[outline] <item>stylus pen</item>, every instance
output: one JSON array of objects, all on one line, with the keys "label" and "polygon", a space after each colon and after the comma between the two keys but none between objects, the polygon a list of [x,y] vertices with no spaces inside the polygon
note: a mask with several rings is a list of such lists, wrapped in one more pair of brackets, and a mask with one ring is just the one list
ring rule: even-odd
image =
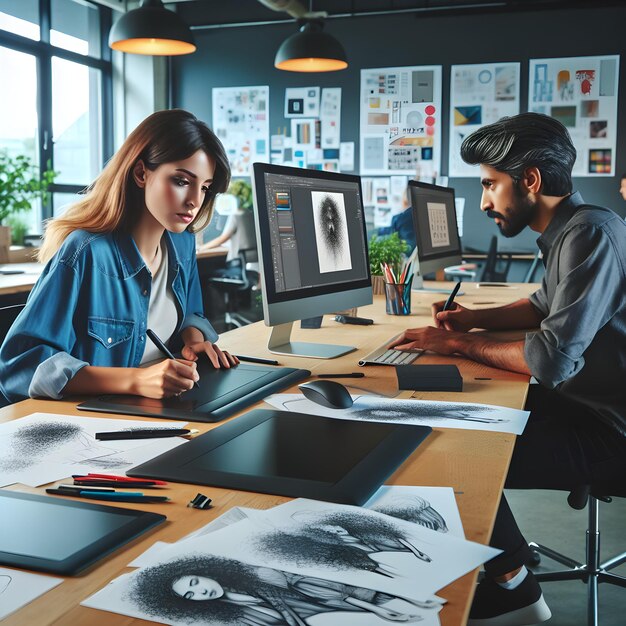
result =
[{"label": "stylus pen", "polygon": [[[177,360],[171,352],[157,335],[151,329],[147,329],[146,333],[149,338],[160,351],[167,357],[173,360]],[[197,388],[200,386],[196,380],[193,385]]]},{"label": "stylus pen", "polygon": [[356,372],[351,373],[347,373],[327,374],[319,374],[315,377],[322,378],[361,378],[365,376],[365,373]]},{"label": "stylus pen", "polygon": [[450,294],[443,307],[442,311],[446,311],[450,309],[459,290],[461,285],[461,281],[458,281]]},{"label": "stylus pen", "polygon": [[147,496],[140,492],[116,492],[80,491],[75,491],[67,489],[46,489],[46,493],[57,495],[65,495],[67,496],[101,500],[123,502],[136,502],[153,503],[170,501],[167,496]]},{"label": "stylus pen", "polygon": [[167,429],[147,429],[125,430],[95,433],[95,438],[98,440],[116,440],[133,439],[156,438],[161,438],[179,436],[184,436],[192,433],[192,430],[183,428],[177,429]]},{"label": "stylus pen", "polygon": [[243,355],[234,355],[241,361],[255,363],[271,365],[279,365],[278,361],[275,360],[258,357]]}]

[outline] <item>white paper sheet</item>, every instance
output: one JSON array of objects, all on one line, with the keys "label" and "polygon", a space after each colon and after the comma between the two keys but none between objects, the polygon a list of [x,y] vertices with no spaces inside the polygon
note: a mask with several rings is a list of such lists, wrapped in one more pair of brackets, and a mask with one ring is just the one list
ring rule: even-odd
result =
[{"label": "white paper sheet", "polygon": [[182,428],[186,422],[176,422],[125,420],[41,413],[36,413],[25,417],[0,424],[0,485],[4,486],[18,482],[32,486],[38,486],[64,478],[72,474],[92,472],[108,473],[126,470],[186,442],[181,438],[99,441],[95,439],[95,433],[129,429]]},{"label": "white paper sheet", "polygon": [[382,485],[363,506],[376,511],[411,522],[416,523],[441,533],[448,533],[452,536],[465,538],[463,527],[453,489],[449,487],[405,486],[395,486]]},{"label": "white paper sheet", "polygon": [[493,123],[505,116],[513,116],[520,112],[520,63],[487,63],[486,64],[456,65],[451,66],[450,93],[449,152],[449,163],[448,172],[451,177],[473,177],[478,178],[480,174],[478,166],[467,165],[460,157],[460,146],[465,137],[485,125]]},{"label": "white paper sheet", "polygon": [[[235,522],[223,530],[207,534],[215,524],[208,524],[202,536],[195,533],[187,539],[173,544],[156,544],[131,565],[142,564],[142,569],[132,574],[122,576],[82,603],[86,606],[170,624],[226,624],[224,614],[231,615],[237,608],[246,607],[235,623],[286,624],[284,609],[297,624],[382,626],[389,623],[390,612],[399,613],[393,621],[436,625],[443,600],[435,596],[424,600],[401,598],[395,590],[387,593],[308,575],[304,572],[269,569],[266,565],[251,565],[235,560],[230,553],[219,559],[211,546],[224,541],[224,533],[242,530],[242,525],[253,524],[253,536],[268,527],[266,511],[244,509],[239,512],[244,515],[252,514],[252,518],[237,522],[240,513],[230,520]],[[277,520],[287,515],[292,524],[293,511],[311,513],[311,507],[321,506],[314,514],[324,514],[324,509],[336,506],[302,499],[296,506],[283,505],[270,511]],[[203,585],[218,589],[212,602],[187,601],[176,594],[193,590],[196,594]],[[379,520],[389,520],[415,529],[414,525],[374,513],[365,513]],[[244,621],[252,618],[259,619],[262,614],[267,621]],[[361,511],[357,507],[340,507],[344,510]],[[207,578],[219,583],[219,588]]]},{"label": "white paper sheet", "polygon": [[40,596],[62,583],[63,579],[25,572],[18,570],[0,567],[0,620],[33,601]]},{"label": "white paper sheet", "polygon": [[559,120],[567,127],[577,152],[577,156],[572,172],[573,176],[615,176],[620,55],[600,56],[530,59],[529,67],[528,110],[549,115]]},{"label": "white paper sheet", "polygon": [[284,118],[301,118],[305,117],[314,118],[319,117],[320,113],[320,86],[315,87],[286,88],[285,95]]},{"label": "white paper sheet", "polygon": [[354,403],[352,407],[347,409],[330,409],[310,401],[300,394],[276,394],[264,399],[267,403],[279,409],[339,419],[356,420],[431,426],[441,428],[452,428],[514,433],[518,435],[523,433],[530,412],[499,406],[473,403],[427,401],[408,399],[397,400],[370,395],[353,396]]},{"label": "white paper sheet", "polygon": [[340,149],[339,166],[341,171],[346,172],[354,171],[354,158],[355,146],[354,142],[340,142]]}]

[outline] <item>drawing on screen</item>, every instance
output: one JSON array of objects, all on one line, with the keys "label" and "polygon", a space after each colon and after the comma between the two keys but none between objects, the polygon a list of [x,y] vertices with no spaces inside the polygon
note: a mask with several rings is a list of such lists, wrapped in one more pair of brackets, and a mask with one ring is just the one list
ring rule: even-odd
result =
[{"label": "drawing on screen", "polygon": [[438,511],[431,506],[430,502],[419,496],[412,494],[413,495],[396,496],[385,502],[371,506],[372,510],[407,521],[412,522],[433,530],[444,533],[448,532],[448,528],[444,518]]},{"label": "drawing on screen", "polygon": [[343,271],[352,269],[344,196],[342,193],[319,192],[311,192],[315,229],[315,233],[320,273]]},{"label": "drawing on screen", "polygon": [[450,245],[450,239],[446,209],[446,204],[438,202],[427,202],[428,217],[431,240],[431,244],[433,248]]},{"label": "drawing on screen", "polygon": [[[134,575],[124,598],[147,615],[173,623],[198,624],[242,624],[252,626],[277,625],[306,626],[308,617],[337,611],[371,613],[388,621],[409,623],[421,620],[420,616],[387,608],[383,605],[397,598],[389,594],[329,581],[246,564],[233,559],[205,555],[186,557],[144,568]],[[350,617],[338,613],[336,623],[349,623]],[[411,605],[420,607],[420,604],[404,600]]]}]

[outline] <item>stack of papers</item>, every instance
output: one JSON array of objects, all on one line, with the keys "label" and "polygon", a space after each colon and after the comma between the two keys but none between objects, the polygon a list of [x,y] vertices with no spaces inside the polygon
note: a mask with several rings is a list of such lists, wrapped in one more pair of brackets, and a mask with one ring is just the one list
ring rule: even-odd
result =
[{"label": "stack of papers", "polygon": [[450,488],[382,487],[367,504],[367,509],[300,498],[265,511],[236,508],[175,544],[157,543],[130,565],[139,569],[120,577],[83,602],[85,606],[167,624],[225,625],[230,624],[309,626],[325,625],[376,626],[398,621],[438,626],[438,614],[445,600],[434,595],[441,588],[498,554],[498,550],[465,540],[453,492]]}]

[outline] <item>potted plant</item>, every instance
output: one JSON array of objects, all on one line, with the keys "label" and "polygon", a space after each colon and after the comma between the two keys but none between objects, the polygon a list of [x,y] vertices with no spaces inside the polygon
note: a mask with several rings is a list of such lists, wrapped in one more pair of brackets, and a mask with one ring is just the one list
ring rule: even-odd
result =
[{"label": "potted plant", "polygon": [[38,170],[29,157],[24,155],[10,156],[6,150],[0,150],[0,262],[7,262],[9,258],[8,253],[11,243],[10,227],[7,223],[8,218],[31,210],[33,200],[41,198],[44,203],[47,198],[47,189],[57,175],[53,170],[47,169],[39,175]]},{"label": "potted plant", "polygon": [[387,263],[398,277],[401,267],[403,256],[408,250],[408,246],[406,242],[400,238],[396,231],[390,235],[384,236],[373,235],[369,242],[369,253],[370,269],[372,277],[373,293],[376,295],[385,293],[382,264]]},{"label": "potted plant", "polygon": [[243,179],[233,179],[231,182],[227,192],[237,198],[239,210],[251,210],[253,206],[253,201],[252,188],[249,182]]}]

